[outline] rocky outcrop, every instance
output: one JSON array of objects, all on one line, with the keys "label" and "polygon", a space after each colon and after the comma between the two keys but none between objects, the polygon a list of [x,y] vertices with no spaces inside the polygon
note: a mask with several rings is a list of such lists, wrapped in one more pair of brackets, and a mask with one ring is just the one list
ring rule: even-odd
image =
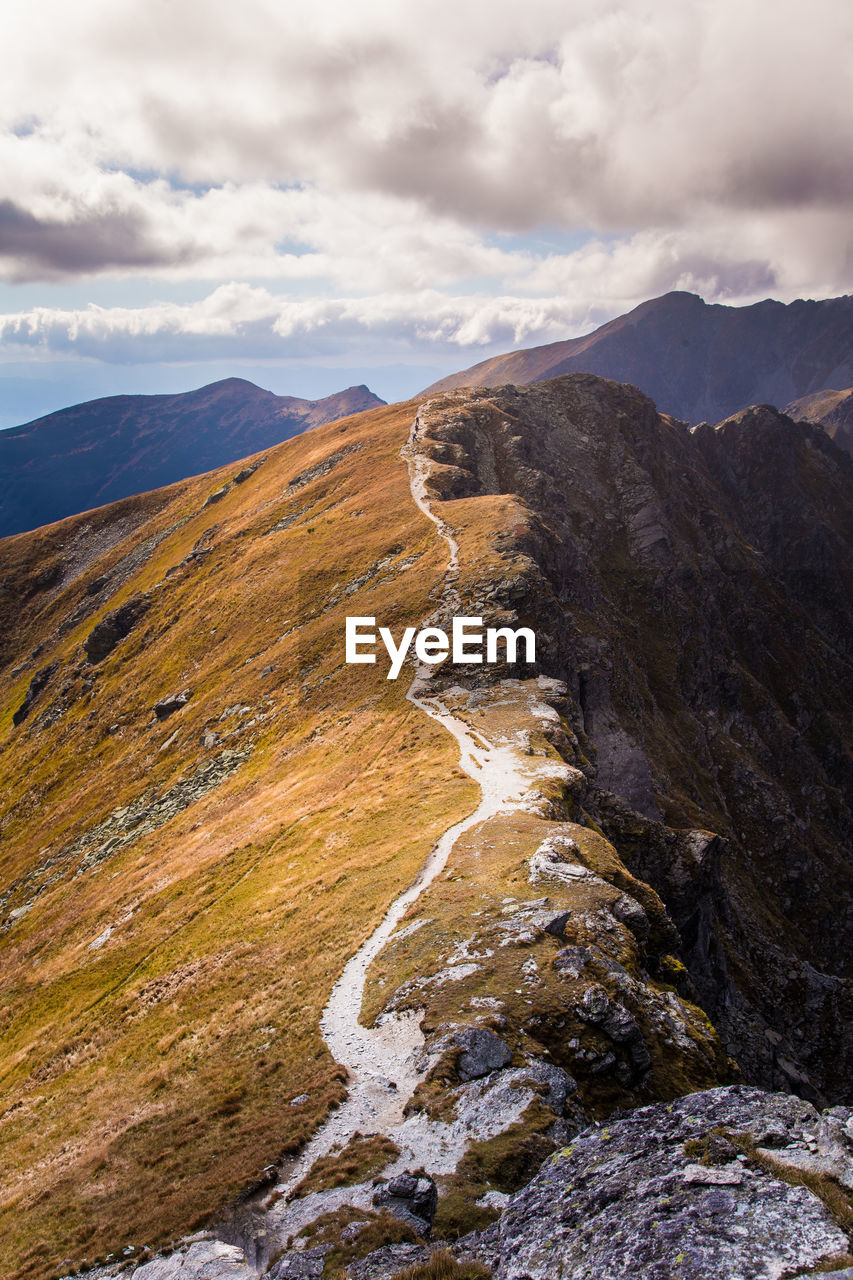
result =
[{"label": "rocky outcrop", "polygon": [[412,1225],[420,1234],[428,1234],[436,1213],[438,1194],[435,1182],[429,1177],[416,1175],[406,1171],[381,1184],[372,1196],[373,1206],[386,1210]]},{"label": "rocky outcrop", "polygon": [[134,628],[152,605],[150,597],[144,593],[133,597],[114,610],[110,611],[93,629],[85,641],[84,647],[89,662],[95,664],[103,661]]},{"label": "rocky outcrop", "polygon": [[30,681],[23,702],[13,714],[12,721],[15,727],[20,726],[28,717],[38,696],[46,687],[58,669],[58,664],[53,663],[37,671]]},{"label": "rocky outcrop", "polygon": [[163,721],[187,705],[193,695],[189,689],[185,689],[160,699],[154,704],[153,711],[157,721]]},{"label": "rocky outcrop", "polygon": [[248,1265],[242,1250],[214,1239],[197,1241],[164,1257],[159,1257],[136,1268],[133,1274],[140,1280],[256,1280],[256,1272]]},{"label": "rocky outcrop", "polygon": [[553,1156],[528,1186],[511,1198],[498,1223],[469,1244],[474,1255],[493,1266],[496,1280],[635,1280],[639,1277],[682,1277],[686,1280],[754,1280],[758,1277],[802,1276],[851,1263],[849,1182],[853,1176],[853,1126],[850,1112],[840,1108],[821,1117],[809,1104],[792,1097],[737,1086],[697,1093],[672,1103],[649,1106],[579,1134],[566,1148]]},{"label": "rocky outcrop", "polygon": [[[660,892],[682,939],[675,949],[703,1006],[749,1079],[819,1099],[846,1098],[850,1077],[850,986],[839,959],[849,944],[849,924],[836,905],[851,889],[851,870],[842,853],[853,833],[849,725],[853,717],[850,641],[853,606],[853,467],[825,436],[764,406],[691,434],[659,414],[637,390],[578,374],[534,386],[454,392],[420,405],[418,445],[433,462],[428,488],[449,528],[478,521],[487,551],[460,580],[461,610],[492,625],[529,625],[537,633],[539,670],[564,681],[569,691],[549,740],[587,779],[580,821],[593,823],[609,837],[626,867]],[[464,675],[469,689],[510,673],[484,668]]]}]

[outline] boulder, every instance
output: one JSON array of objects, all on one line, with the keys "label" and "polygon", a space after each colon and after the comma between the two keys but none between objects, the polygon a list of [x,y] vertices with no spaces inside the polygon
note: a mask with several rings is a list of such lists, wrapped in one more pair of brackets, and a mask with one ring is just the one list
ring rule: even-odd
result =
[{"label": "boulder", "polygon": [[155,703],[153,709],[156,718],[160,721],[164,720],[187,704],[192,695],[190,690],[186,689],[176,694],[164,698]]},{"label": "boulder", "polygon": [[437,1209],[438,1195],[436,1184],[430,1177],[404,1172],[378,1187],[372,1198],[374,1206],[386,1209],[395,1216],[408,1223],[421,1234],[428,1234]]},{"label": "boulder", "polygon": [[[770,1131],[786,1137],[786,1153],[820,1144],[821,1119],[812,1106],[800,1099],[737,1085],[693,1093],[674,1102],[643,1107],[608,1125],[588,1128],[546,1163],[530,1184],[513,1196],[501,1218],[479,1243],[479,1256],[493,1267],[496,1280],[581,1280],[650,1280],[677,1275],[682,1280],[754,1280],[758,1277],[800,1274],[826,1263],[845,1266],[851,1243],[817,1193],[782,1179],[751,1156],[756,1138]],[[722,1133],[732,1138],[715,1149],[709,1144]],[[845,1161],[853,1168],[850,1148]]]},{"label": "boulder", "polygon": [[512,1058],[512,1053],[506,1043],[491,1030],[480,1027],[466,1027],[456,1032],[453,1037],[454,1043],[463,1050],[457,1061],[457,1070],[460,1080],[466,1082],[487,1075],[508,1065]]}]

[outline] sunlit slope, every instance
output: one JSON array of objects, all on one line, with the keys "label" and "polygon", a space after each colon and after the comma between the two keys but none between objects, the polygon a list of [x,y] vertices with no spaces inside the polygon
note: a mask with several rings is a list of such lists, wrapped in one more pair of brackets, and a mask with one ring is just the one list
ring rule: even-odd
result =
[{"label": "sunlit slope", "polygon": [[385,681],[385,666],[344,666],[344,615],[375,614],[394,629],[419,623],[430,611],[444,568],[444,545],[412,502],[401,452],[415,408],[403,404],[329,424],[267,452],[248,476],[242,464],[2,542],[0,758],[0,1133],[3,1185],[0,1218],[4,1276],[43,1275],[61,1258],[78,1264],[132,1243],[137,1249],[191,1229],[312,1130],[343,1087],[318,1032],[318,1015],[347,959],[416,870],[438,833],[474,806],[477,789],[457,771],[454,741],[405,700],[407,677]]}]

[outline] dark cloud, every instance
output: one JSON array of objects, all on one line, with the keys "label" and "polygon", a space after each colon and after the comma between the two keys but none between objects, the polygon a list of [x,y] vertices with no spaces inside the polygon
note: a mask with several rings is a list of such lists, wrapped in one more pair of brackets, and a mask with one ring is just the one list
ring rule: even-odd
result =
[{"label": "dark cloud", "polygon": [[144,216],[135,210],[97,212],[87,211],[72,220],[41,219],[10,199],[2,199],[0,203],[0,257],[10,264],[9,278],[19,281],[86,274],[119,268],[151,268],[187,264],[193,260],[196,252],[189,246],[163,246],[158,244]]}]

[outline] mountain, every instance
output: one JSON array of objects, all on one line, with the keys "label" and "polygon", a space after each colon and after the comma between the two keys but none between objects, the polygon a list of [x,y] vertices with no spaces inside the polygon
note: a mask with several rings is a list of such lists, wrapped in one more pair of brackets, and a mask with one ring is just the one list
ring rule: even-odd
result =
[{"label": "mountain", "polygon": [[812,393],[794,401],[785,407],[784,412],[792,418],[820,425],[841,448],[853,456],[853,387],[840,391],[826,390]]},{"label": "mountain", "polygon": [[[285,1280],[294,1276],[447,1278],[658,1277],[686,1258],[684,1276],[802,1274],[849,1265],[851,1246],[850,891],[853,555],[853,462],[819,429],[761,405],[688,433],[634,388],[578,373],[531,386],[454,392],[329,422],[242,462],[6,540],[0,601],[0,1115],[4,1142],[3,1265],[10,1280],[79,1272],[105,1280],[136,1264],[135,1280]],[[405,628],[452,631],[454,617],[535,633],[533,662],[406,661],[396,680],[378,635],[372,664],[346,661],[346,618],[402,638]]]},{"label": "mountain", "polygon": [[692,424],[705,420],[713,423],[751,404],[765,402],[780,406],[806,394],[853,381],[853,296],[785,304],[770,300],[741,308],[707,303],[692,293],[677,291],[646,302],[586,336],[492,358],[433,384],[423,394],[427,396],[466,386],[495,387],[508,382],[526,384],[577,371],[593,373],[636,385],[654,400],[661,410]]},{"label": "mountain", "polygon": [[0,432],[0,537],[37,527],[67,516],[231,463],[312,427],[383,403],[364,386],[354,387],[315,402],[277,395],[239,378],[230,378],[190,392],[171,395],[123,395],[104,398],[63,409],[29,423]]}]

